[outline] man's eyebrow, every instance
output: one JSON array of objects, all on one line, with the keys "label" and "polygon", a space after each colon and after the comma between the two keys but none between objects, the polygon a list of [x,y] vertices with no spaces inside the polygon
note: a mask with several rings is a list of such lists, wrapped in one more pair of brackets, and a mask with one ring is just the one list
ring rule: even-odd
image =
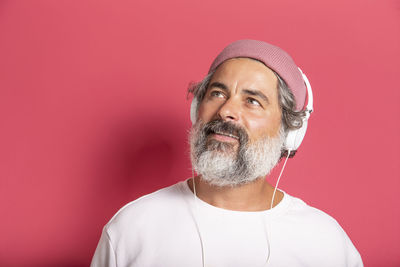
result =
[{"label": "man's eyebrow", "polygon": [[258,90],[252,89],[244,89],[243,88],[242,93],[247,94],[253,96],[257,96],[259,97],[268,103],[269,103],[269,99],[268,98],[265,94]]},{"label": "man's eyebrow", "polygon": [[225,91],[228,91],[228,87],[224,84],[220,82],[214,82],[210,84],[209,87],[209,88],[216,87],[221,89]]}]

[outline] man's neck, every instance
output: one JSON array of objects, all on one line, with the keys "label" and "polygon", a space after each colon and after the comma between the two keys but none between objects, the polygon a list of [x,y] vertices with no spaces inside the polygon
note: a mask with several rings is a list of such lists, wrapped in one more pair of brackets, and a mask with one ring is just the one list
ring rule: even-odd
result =
[{"label": "man's neck", "polygon": [[[259,211],[266,210],[270,208],[274,187],[272,186],[263,178],[256,179],[254,182],[239,186],[233,187],[228,186],[224,187],[213,186],[196,176],[195,181],[196,193],[197,197],[213,206],[225,209],[239,211]],[[275,195],[274,206],[275,206],[283,199],[283,194],[281,191],[277,190]],[[190,188],[193,192],[192,178],[188,182]]]}]

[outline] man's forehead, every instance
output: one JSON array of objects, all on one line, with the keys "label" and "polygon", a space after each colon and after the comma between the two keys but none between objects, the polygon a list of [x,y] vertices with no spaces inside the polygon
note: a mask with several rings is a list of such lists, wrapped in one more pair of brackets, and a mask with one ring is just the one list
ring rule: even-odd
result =
[{"label": "man's forehead", "polygon": [[274,72],[263,63],[257,60],[250,58],[239,57],[241,58],[234,58],[227,60],[220,65],[215,71],[215,72],[211,78],[210,83],[217,81],[223,83],[238,82],[249,85],[256,84],[259,86],[271,86],[276,87],[278,80]]}]

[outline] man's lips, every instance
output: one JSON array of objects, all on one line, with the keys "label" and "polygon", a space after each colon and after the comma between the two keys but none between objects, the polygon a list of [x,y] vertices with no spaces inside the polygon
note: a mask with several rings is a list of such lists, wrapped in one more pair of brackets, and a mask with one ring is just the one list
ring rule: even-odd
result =
[{"label": "man's lips", "polygon": [[239,137],[235,135],[227,133],[219,132],[215,132],[210,135],[215,139],[222,141],[226,141],[230,142],[235,141],[239,141]]}]

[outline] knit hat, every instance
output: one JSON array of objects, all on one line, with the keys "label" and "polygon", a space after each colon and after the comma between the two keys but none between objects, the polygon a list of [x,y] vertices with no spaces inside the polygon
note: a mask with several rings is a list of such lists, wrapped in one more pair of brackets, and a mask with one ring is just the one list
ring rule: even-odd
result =
[{"label": "knit hat", "polygon": [[228,59],[242,57],[252,58],[261,61],[268,67],[276,72],[286,83],[293,94],[296,101],[296,110],[298,111],[302,110],[305,105],[306,95],[307,90],[302,75],[297,66],[289,54],[284,51],[280,48],[262,41],[252,40],[239,40],[230,44],[222,50],[222,51],[214,60],[210,68],[209,73],[213,71],[221,64]]}]

